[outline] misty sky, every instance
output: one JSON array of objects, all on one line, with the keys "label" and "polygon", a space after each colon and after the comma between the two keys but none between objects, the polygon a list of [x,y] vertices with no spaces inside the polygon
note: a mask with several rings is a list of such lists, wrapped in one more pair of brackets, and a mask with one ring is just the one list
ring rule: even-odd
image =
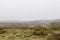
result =
[{"label": "misty sky", "polygon": [[7,20],[36,20],[49,19],[56,19],[60,18],[60,0],[0,0],[0,19],[1,21],[4,20],[2,21]]}]

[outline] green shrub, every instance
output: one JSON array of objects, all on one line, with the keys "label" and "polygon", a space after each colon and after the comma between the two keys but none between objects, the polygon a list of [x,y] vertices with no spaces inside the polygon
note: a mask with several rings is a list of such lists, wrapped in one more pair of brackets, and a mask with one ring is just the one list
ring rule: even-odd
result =
[{"label": "green shrub", "polygon": [[56,40],[56,39],[50,36],[49,36],[44,39],[48,40]]},{"label": "green shrub", "polygon": [[3,34],[7,32],[3,29],[5,28],[0,27],[0,34]]},{"label": "green shrub", "polygon": [[49,35],[43,30],[35,29],[33,33],[33,35],[37,35],[37,36],[41,35],[44,36]]}]

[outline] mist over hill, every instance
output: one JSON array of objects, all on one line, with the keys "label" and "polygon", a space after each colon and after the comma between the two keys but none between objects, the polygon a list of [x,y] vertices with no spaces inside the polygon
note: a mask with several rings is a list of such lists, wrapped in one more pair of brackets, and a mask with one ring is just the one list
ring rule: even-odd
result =
[{"label": "mist over hill", "polygon": [[29,23],[33,24],[38,23],[47,23],[56,22],[60,22],[60,19],[55,19],[51,20],[39,20],[27,21],[0,21],[0,23]]},{"label": "mist over hill", "polygon": [[46,26],[53,24],[57,24],[58,25],[59,24],[60,26],[60,19],[56,19],[52,20],[40,20],[28,21],[0,21],[0,26],[5,25],[6,26],[7,25],[11,25],[9,26],[13,25],[17,26],[22,25],[27,25],[25,24],[30,25],[40,25],[44,27],[48,27]]}]

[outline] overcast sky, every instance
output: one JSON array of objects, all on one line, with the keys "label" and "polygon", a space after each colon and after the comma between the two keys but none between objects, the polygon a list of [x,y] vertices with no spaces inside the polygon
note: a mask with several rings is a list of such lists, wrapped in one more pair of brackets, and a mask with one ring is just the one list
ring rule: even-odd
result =
[{"label": "overcast sky", "polygon": [[36,20],[49,19],[56,19],[60,18],[60,0],[0,0],[0,21],[4,20],[2,21],[9,20]]}]

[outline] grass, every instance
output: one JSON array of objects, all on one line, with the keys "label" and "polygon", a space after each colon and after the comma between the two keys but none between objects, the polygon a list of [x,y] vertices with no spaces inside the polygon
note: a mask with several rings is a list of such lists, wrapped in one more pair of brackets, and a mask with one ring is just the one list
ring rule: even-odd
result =
[{"label": "grass", "polygon": [[[60,33],[60,30],[52,30],[48,28],[41,27],[39,26],[39,27],[32,27],[32,28],[28,28],[28,27],[25,28],[25,27],[22,27],[22,28],[15,28],[15,27],[10,28],[10,27],[7,27],[7,28],[3,27],[0,28],[0,40],[55,40],[55,38],[52,37],[52,35],[55,35]],[[57,40],[57,39],[56,40]]]}]

